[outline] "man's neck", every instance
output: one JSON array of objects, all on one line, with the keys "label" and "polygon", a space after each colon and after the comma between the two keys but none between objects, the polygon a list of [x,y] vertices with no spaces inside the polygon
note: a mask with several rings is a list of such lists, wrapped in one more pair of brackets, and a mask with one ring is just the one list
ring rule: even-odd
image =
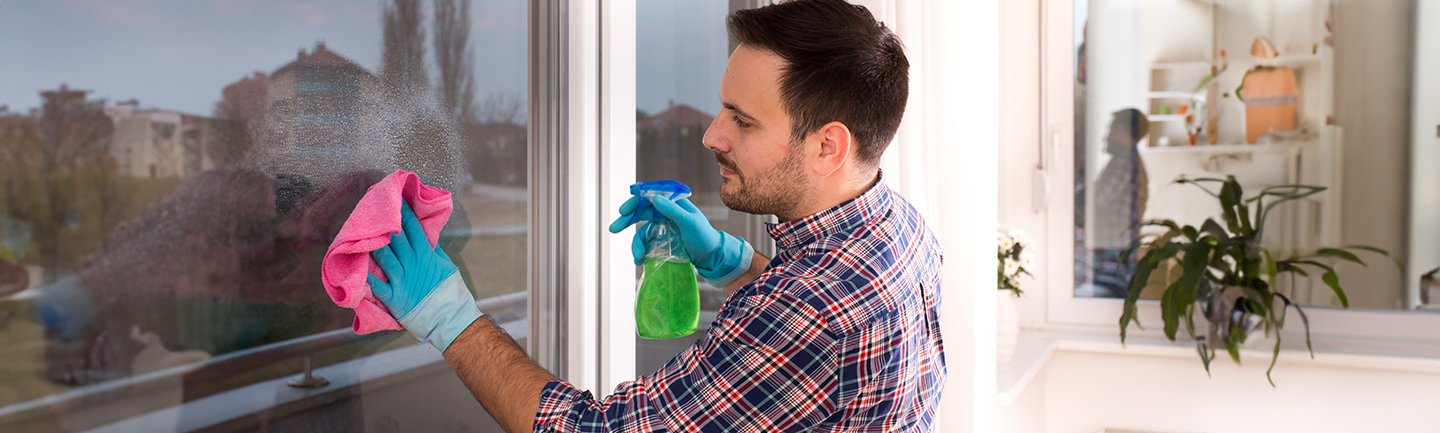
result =
[{"label": "man's neck", "polygon": [[816,188],[810,195],[815,198],[804,205],[798,207],[791,213],[786,215],[776,214],[777,219],[781,222],[785,222],[806,217],[839,205],[862,195],[876,184],[879,179],[879,169],[869,169],[867,175],[863,174],[835,180]]}]

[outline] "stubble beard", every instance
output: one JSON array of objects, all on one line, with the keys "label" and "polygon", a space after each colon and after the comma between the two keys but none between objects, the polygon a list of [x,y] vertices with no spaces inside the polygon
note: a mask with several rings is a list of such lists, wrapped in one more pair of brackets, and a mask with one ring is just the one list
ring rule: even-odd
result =
[{"label": "stubble beard", "polygon": [[720,188],[720,198],[727,207],[735,211],[753,214],[771,214],[789,216],[803,198],[806,193],[800,152],[791,152],[773,168],[759,173],[739,174],[734,165],[717,154],[717,162],[730,171],[736,173],[736,178],[725,177]]}]

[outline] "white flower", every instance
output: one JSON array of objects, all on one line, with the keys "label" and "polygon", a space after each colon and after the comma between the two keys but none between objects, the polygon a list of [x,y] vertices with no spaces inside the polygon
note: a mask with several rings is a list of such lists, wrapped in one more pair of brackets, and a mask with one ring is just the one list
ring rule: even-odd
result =
[{"label": "white flower", "polygon": [[1022,231],[1005,225],[1000,225],[997,229],[997,242],[1003,251],[1008,250],[1016,246],[1024,248],[1028,248],[1033,244],[1033,240],[1026,234]]},{"label": "white flower", "polygon": [[1025,252],[1020,255],[1020,263],[1022,267],[1029,268],[1035,266],[1035,260],[1034,255],[1029,252]]},{"label": "white flower", "polygon": [[1004,265],[1004,272],[1007,277],[1012,277],[1018,274],[1019,266],[1015,263],[1011,261],[1007,260]]},{"label": "white flower", "polygon": [[1017,244],[1027,248],[1034,244],[1033,240],[1025,233],[1021,231],[1015,231],[1014,235]]}]

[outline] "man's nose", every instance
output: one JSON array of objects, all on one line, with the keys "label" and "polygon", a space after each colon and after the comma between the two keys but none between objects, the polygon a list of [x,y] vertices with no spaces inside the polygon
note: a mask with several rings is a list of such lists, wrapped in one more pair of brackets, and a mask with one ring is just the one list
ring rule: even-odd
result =
[{"label": "man's nose", "polygon": [[721,134],[722,122],[720,116],[716,116],[708,127],[702,138],[702,145],[708,149],[718,152],[723,152],[728,150],[728,144],[722,144]]}]

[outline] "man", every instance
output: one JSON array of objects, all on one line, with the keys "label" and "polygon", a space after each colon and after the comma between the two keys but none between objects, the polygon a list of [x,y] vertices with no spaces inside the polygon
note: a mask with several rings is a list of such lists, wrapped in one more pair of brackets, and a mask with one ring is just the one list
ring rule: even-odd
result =
[{"label": "man", "polygon": [[1094,229],[1092,233],[1093,259],[1095,274],[1094,283],[1099,289],[1097,294],[1102,297],[1124,298],[1128,292],[1128,281],[1139,256],[1134,254],[1125,262],[1119,261],[1122,251],[1131,246],[1139,234],[1135,228],[1143,219],[1148,199],[1148,176],[1137,150],[1138,142],[1148,134],[1149,121],[1144,114],[1133,107],[1114,112],[1106,142],[1106,150],[1111,157],[1094,184],[1095,193]]},{"label": "man", "polygon": [[[886,187],[877,167],[880,156],[898,127],[908,95],[908,62],[898,39],[863,8],[837,0],[799,0],[733,14],[728,21],[731,37],[740,43],[727,64],[719,95],[724,107],[703,138],[722,168],[721,197],[728,207],[745,212],[776,215],[782,222],[768,227],[780,250],[773,260],[759,255],[743,239],[715,230],[689,200],[654,199],[653,208],[680,224],[682,240],[702,276],[731,295],[704,336],[655,373],[617,386],[614,394],[600,401],[539,369],[490,320],[480,320],[472,299],[443,253],[429,246],[407,209],[403,233],[374,254],[395,285],[372,281],[377,296],[412,334],[435,345],[485,408],[509,431],[929,431],[946,374],[938,322],[940,247],[913,207]],[[620,232],[639,202],[630,200],[611,231]]]}]

